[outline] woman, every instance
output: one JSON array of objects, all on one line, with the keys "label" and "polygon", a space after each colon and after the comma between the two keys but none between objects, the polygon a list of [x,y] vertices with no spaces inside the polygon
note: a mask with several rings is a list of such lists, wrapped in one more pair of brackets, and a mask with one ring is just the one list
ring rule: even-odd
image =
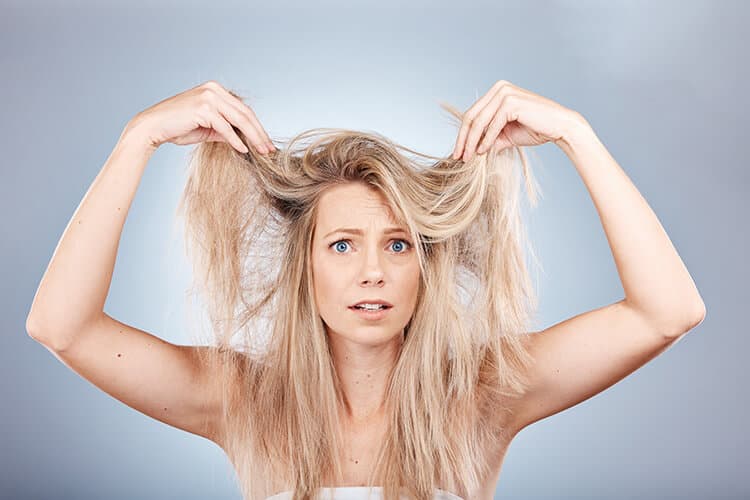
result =
[{"label": "woman", "polygon": [[[603,391],[668,348],[704,319],[705,307],[693,281],[653,212],[580,114],[506,81],[499,81],[464,114],[445,106],[462,123],[451,158],[435,158],[437,162],[421,166],[388,140],[375,134],[323,128],[299,135],[278,151],[250,108],[236,95],[212,80],[163,101],[134,116],[67,227],[39,287],[27,321],[28,332],[77,373],[122,402],[154,418],[216,442],[229,455],[246,499],[312,498],[322,491],[344,498],[450,498],[492,499],[505,452],[514,436],[525,427]],[[148,158],[164,142],[198,144],[191,159],[191,171],[181,203],[197,278],[212,321],[208,345],[174,345],[112,318],[103,311],[123,224]],[[530,197],[536,200],[522,146],[537,145],[552,141],[568,155],[594,200],[615,259],[626,298],[536,332],[527,333],[536,302],[525,265],[515,152],[520,160]],[[309,138],[315,139],[298,150],[294,146]]]}]

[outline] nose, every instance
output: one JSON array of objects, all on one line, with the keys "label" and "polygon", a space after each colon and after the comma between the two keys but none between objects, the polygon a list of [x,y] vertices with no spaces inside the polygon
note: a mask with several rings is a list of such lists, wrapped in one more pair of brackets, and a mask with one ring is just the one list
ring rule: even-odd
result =
[{"label": "nose", "polygon": [[380,254],[377,249],[370,249],[365,256],[360,280],[362,284],[383,284],[383,268],[380,261]]}]

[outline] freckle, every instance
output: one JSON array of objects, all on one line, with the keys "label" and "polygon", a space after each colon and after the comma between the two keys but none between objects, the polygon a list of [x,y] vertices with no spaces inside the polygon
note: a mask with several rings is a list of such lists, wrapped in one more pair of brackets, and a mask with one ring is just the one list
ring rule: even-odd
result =
[{"label": "freckle", "polygon": [[119,357],[121,357],[121,354],[119,353],[116,355]]},{"label": "freckle", "polygon": [[355,460],[355,464],[358,464],[358,460]]},{"label": "freckle", "polygon": [[164,411],[167,411],[167,407],[164,407]]},{"label": "freckle", "polygon": [[118,207],[117,209],[119,212],[120,208],[120,207]]},{"label": "freckle", "polygon": [[368,374],[367,373],[367,377],[370,377],[372,375]]}]

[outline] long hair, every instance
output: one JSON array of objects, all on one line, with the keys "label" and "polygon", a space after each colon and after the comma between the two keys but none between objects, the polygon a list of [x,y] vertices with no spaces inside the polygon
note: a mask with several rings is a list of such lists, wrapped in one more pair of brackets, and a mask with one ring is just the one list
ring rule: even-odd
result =
[{"label": "long hair", "polygon": [[[195,342],[208,342],[199,352],[214,376],[223,401],[221,446],[231,461],[245,500],[257,500],[290,489],[294,500],[317,498],[318,488],[342,482],[340,409],[343,399],[322,319],[316,309],[311,269],[311,246],[319,198],[330,186],[356,181],[380,191],[415,243],[421,274],[416,308],[404,331],[404,341],[386,387],[387,430],[367,484],[382,487],[385,500],[396,500],[404,491],[415,500],[432,498],[437,487],[469,499],[491,471],[486,457],[509,437],[504,418],[512,411],[508,401],[527,389],[526,369],[533,363],[522,337],[529,329],[537,303],[527,269],[524,250],[529,249],[521,222],[519,158],[531,202],[536,205],[536,192],[523,149],[515,148],[478,155],[468,162],[425,155],[399,145],[376,133],[319,127],[299,134],[269,156],[259,154],[238,128],[234,129],[251,151],[243,155],[225,142],[200,143],[191,151],[187,183],[177,211],[185,217],[187,251],[193,262],[194,290],[202,295],[210,323],[207,338],[193,332]],[[449,105],[440,103],[459,122],[463,114]]]}]

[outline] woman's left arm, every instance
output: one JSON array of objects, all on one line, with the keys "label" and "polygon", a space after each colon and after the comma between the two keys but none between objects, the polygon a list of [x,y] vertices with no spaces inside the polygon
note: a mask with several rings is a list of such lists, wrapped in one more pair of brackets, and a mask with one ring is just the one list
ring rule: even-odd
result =
[{"label": "woman's left arm", "polygon": [[552,141],[562,149],[572,161],[589,191],[601,219],[625,293],[625,298],[614,303],[578,314],[537,332],[522,336],[534,361],[530,371],[526,391],[513,405],[513,420],[506,424],[514,434],[530,424],[575,405],[603,391],[665,351],[701,322],[705,315],[705,306],[687,270],[652,210],[579,113],[570,110],[555,102],[504,81],[500,81],[465,113],[453,153],[454,159],[472,160],[475,151],[482,154],[490,147],[499,150],[513,146],[532,146]]},{"label": "woman's left arm", "polygon": [[597,210],[617,267],[627,303],[657,323],[674,327],[681,332],[692,328],[702,321],[705,314],[705,306],[693,280],[663,227],[648,203],[589,126],[571,129],[558,144],[574,165],[590,194]]},{"label": "woman's left arm", "polygon": [[454,160],[463,153],[464,161],[470,160],[476,152],[485,153],[489,146],[498,151],[513,146],[532,146],[548,142],[556,143],[571,160],[589,192],[600,217],[622,283],[627,304],[666,328],[684,331],[700,323],[705,315],[705,306],[692,278],[652,209],[599,139],[582,115],[544,97],[501,80],[466,112],[454,150]]}]

